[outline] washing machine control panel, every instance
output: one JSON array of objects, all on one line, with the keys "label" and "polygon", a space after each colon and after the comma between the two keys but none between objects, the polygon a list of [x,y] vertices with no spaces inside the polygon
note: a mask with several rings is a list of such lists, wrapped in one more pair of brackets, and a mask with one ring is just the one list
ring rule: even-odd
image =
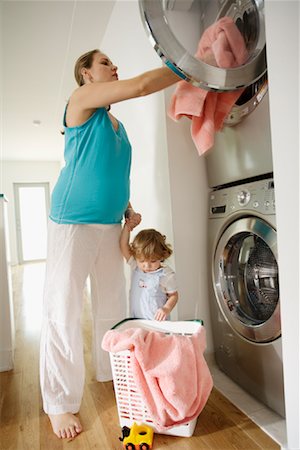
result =
[{"label": "washing machine control panel", "polygon": [[268,179],[251,182],[246,184],[229,187],[216,190],[210,193],[209,210],[209,218],[225,217],[238,211],[245,210],[249,212],[257,212],[268,215],[275,214],[275,201],[274,184],[273,179]]},{"label": "washing machine control panel", "polygon": [[239,205],[244,206],[248,204],[251,198],[251,195],[249,191],[245,190],[241,190],[237,195],[237,200],[239,204]]}]

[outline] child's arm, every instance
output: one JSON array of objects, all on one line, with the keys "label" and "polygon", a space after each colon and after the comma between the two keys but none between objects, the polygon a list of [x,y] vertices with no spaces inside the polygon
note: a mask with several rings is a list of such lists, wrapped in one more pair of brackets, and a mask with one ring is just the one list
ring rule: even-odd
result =
[{"label": "child's arm", "polygon": [[171,312],[176,305],[178,301],[178,293],[176,290],[175,292],[168,294],[167,293],[168,298],[165,304],[162,308],[157,309],[154,319],[160,321],[165,320],[166,318]]},{"label": "child's arm", "polygon": [[123,257],[128,261],[131,256],[130,245],[129,246],[130,232],[130,227],[125,223],[122,229],[120,237],[120,247]]}]

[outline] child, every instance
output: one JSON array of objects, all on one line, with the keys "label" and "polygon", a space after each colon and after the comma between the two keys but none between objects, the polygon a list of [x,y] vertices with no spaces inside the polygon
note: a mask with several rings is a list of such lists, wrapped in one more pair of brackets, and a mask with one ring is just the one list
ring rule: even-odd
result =
[{"label": "child", "polygon": [[145,229],[139,232],[131,244],[129,243],[130,233],[130,227],[128,223],[125,223],[122,230],[120,240],[120,246],[122,254],[132,269],[132,274],[130,294],[130,309],[131,317],[143,319],[156,320],[160,321],[168,319],[171,312],[175,306],[178,300],[178,296],[175,273],[169,266],[162,264],[172,253],[170,245],[165,242],[166,238],[160,233],[153,229]]}]

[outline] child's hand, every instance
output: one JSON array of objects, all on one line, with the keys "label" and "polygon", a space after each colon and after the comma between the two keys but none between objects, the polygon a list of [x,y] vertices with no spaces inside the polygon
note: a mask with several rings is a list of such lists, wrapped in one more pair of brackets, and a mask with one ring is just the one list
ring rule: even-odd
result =
[{"label": "child's hand", "polygon": [[161,308],[159,308],[156,312],[154,319],[160,321],[166,320],[167,317],[170,312],[167,308],[163,307]]}]

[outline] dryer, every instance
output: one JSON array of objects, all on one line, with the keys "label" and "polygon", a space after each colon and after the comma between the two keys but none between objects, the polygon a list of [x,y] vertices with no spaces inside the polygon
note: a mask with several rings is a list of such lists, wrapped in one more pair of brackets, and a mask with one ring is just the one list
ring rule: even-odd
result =
[{"label": "dryer", "polygon": [[210,193],[209,204],[209,240],[208,245],[209,251],[208,260],[210,265],[209,288],[209,296],[216,362],[222,371],[246,390],[279,414],[284,417],[283,372],[277,251],[274,183],[272,177],[244,184],[216,190]]},{"label": "dryer", "polygon": [[[208,185],[213,187],[273,172],[272,159],[268,93],[264,8],[264,0],[139,0],[141,18],[152,45],[165,64],[186,81],[206,90],[218,92],[241,90],[241,94],[225,120],[223,130],[215,135],[215,146],[207,152],[206,158]],[[203,61],[196,52],[203,37],[207,47],[212,37],[204,37],[206,32],[213,26],[218,24],[224,17],[231,18],[243,37],[248,54],[248,58],[243,64],[232,67],[218,66],[216,61]]]},{"label": "dryer", "polygon": [[[205,161],[207,174],[208,186],[212,188],[236,182],[242,182],[248,179],[272,173],[273,171],[272,149],[270,119],[269,104],[269,96],[267,91],[267,85],[262,85],[258,92],[248,99],[241,99],[240,105],[235,105],[231,113],[233,119],[228,118],[234,123],[229,123],[224,125],[222,130],[216,133],[213,147],[205,154]],[[243,112],[243,108],[251,111],[245,120],[235,123]],[[255,109],[251,106],[256,103]],[[249,89],[253,89],[253,84]]]}]

